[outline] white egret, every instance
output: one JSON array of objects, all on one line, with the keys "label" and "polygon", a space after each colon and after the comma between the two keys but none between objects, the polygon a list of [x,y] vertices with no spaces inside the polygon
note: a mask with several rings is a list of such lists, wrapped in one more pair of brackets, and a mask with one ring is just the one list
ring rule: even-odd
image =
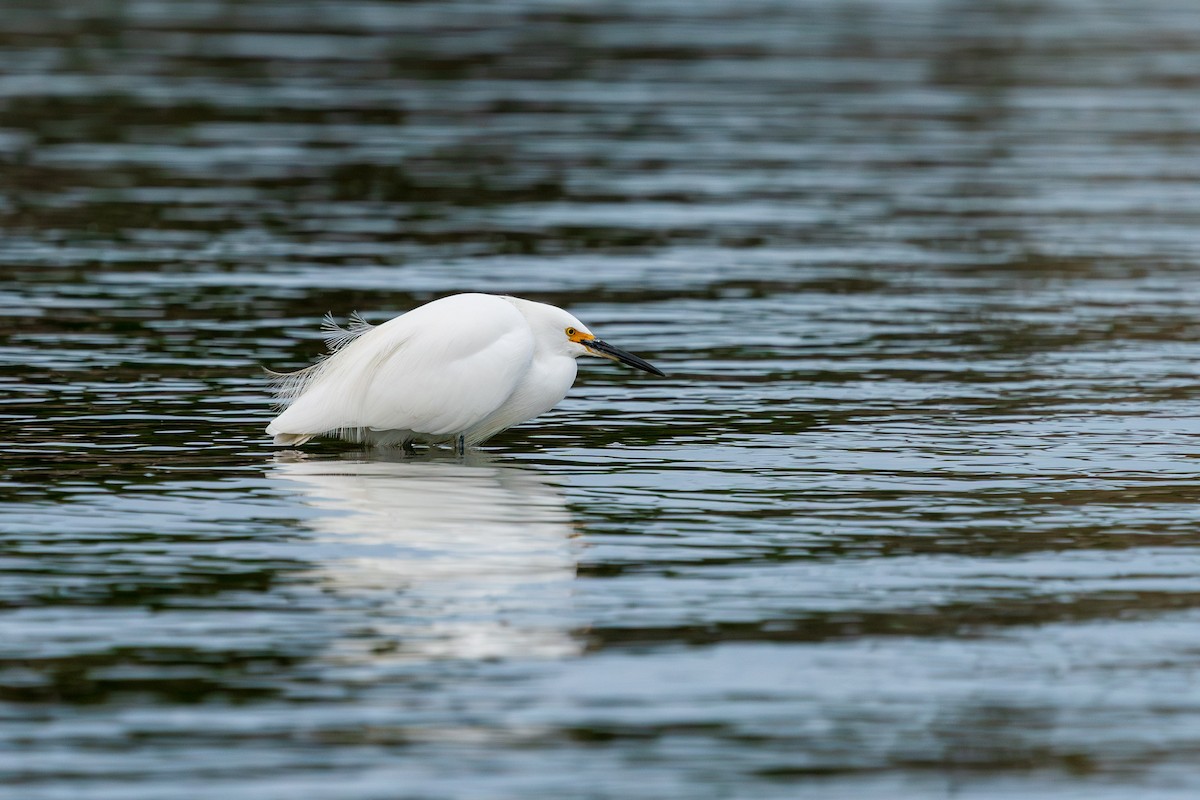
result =
[{"label": "white egret", "polygon": [[356,315],[347,330],[326,319],[328,355],[316,364],[292,373],[272,373],[277,399],[288,407],[266,427],[277,445],[299,446],[316,436],[327,435],[369,444],[409,447],[414,443],[453,443],[461,453],[506,429],[550,410],[565,397],[577,374],[576,359],[586,354],[611,359],[660,376],[664,373],[646,361],[596,338],[578,319],[558,307],[513,297],[473,293],[448,296],[422,306],[374,327]]}]

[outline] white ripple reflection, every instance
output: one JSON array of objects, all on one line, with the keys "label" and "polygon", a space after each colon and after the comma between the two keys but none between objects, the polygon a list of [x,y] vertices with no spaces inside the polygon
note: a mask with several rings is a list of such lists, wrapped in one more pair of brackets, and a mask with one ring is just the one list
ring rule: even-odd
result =
[{"label": "white ripple reflection", "polygon": [[279,460],[273,474],[301,486],[303,503],[319,512],[302,521],[333,554],[321,559],[320,578],[342,601],[368,604],[371,630],[360,642],[361,652],[348,642],[337,658],[404,659],[560,658],[578,653],[582,646],[572,634],[571,601],[577,561],[573,522],[561,492],[547,475],[473,458],[468,462],[411,461]]}]

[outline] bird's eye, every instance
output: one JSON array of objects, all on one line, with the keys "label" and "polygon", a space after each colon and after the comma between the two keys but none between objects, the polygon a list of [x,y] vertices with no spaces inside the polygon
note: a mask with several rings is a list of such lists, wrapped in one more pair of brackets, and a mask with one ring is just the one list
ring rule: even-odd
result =
[{"label": "bird's eye", "polygon": [[576,329],[572,327],[566,327],[565,332],[568,337],[574,337],[577,333]]}]

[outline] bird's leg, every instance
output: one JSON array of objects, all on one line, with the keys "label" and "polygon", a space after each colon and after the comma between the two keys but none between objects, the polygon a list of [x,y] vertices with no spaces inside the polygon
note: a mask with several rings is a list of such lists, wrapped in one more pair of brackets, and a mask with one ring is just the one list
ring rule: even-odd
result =
[{"label": "bird's leg", "polygon": [[455,450],[457,455],[464,456],[466,451],[465,436],[464,434],[460,434],[455,441]]},{"label": "bird's leg", "polygon": [[414,444],[412,440],[406,440],[401,443],[402,450],[406,455],[410,455],[415,453],[415,448]]}]

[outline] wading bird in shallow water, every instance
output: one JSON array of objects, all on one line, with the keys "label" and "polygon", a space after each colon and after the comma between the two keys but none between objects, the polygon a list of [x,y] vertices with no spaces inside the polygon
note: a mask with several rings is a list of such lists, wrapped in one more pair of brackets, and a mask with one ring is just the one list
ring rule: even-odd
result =
[{"label": "wading bird in shallow water", "polygon": [[644,360],[596,338],[578,319],[558,307],[513,297],[474,293],[449,296],[429,303],[375,327],[354,315],[347,330],[326,319],[328,355],[316,364],[292,373],[271,373],[278,402],[287,406],[265,429],[279,445],[299,446],[316,436],[336,436],[353,442],[410,448],[413,443],[453,444],[460,453],[508,428],[547,412],[563,399],[576,378],[576,359],[586,354],[611,359],[660,376],[665,374]]}]

